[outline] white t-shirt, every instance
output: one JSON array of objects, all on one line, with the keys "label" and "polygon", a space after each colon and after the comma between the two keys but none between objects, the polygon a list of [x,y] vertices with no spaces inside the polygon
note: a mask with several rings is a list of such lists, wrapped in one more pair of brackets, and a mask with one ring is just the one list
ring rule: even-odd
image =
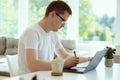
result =
[{"label": "white t-shirt", "polygon": [[46,61],[50,61],[53,60],[54,56],[55,49],[56,50],[57,50],[61,48],[63,48],[63,47],[56,33],[52,31],[48,33],[47,33],[37,24],[35,24],[31,26],[26,29],[21,36],[19,40],[18,51],[18,61],[20,68],[19,66],[20,71],[19,69],[20,74],[24,74],[30,72],[27,66],[26,58],[25,49],[29,48],[37,50],[36,51],[36,58],[42,60]]}]

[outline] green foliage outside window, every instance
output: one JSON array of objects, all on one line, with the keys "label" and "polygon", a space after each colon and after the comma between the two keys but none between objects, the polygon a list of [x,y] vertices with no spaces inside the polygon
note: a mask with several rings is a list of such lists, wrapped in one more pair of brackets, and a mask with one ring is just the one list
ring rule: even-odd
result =
[{"label": "green foliage outside window", "polygon": [[30,0],[29,3],[29,17],[28,21],[29,19],[29,24],[33,24],[33,23],[37,22],[44,17],[45,10],[47,6],[51,1],[52,0]]},{"label": "green foliage outside window", "polygon": [[17,36],[17,32],[18,20],[18,0],[0,0],[0,35],[5,35],[6,36],[13,37]]},{"label": "green foliage outside window", "polygon": [[80,9],[79,14],[80,16],[79,21],[80,25],[79,23],[79,35],[85,39],[86,40],[88,40],[89,36],[88,38],[90,31],[91,33],[92,25],[91,27],[92,24],[95,20],[94,16],[91,10],[91,5],[92,5],[89,0],[80,0],[79,4],[80,2],[80,6],[79,9],[80,7],[79,11]]},{"label": "green foliage outside window", "polygon": [[113,42],[114,40],[114,33],[112,32],[112,28],[111,24],[112,25],[114,21],[114,17],[110,18],[106,15],[105,15],[101,18],[97,17],[93,12],[92,9],[92,5],[90,1],[88,0],[80,0],[80,7],[79,7],[80,9],[79,14],[80,12],[79,16],[80,14],[79,23],[80,23],[79,26],[79,36],[81,37],[86,41],[94,40],[92,39],[95,37],[99,37],[97,38],[101,41],[109,41]]}]

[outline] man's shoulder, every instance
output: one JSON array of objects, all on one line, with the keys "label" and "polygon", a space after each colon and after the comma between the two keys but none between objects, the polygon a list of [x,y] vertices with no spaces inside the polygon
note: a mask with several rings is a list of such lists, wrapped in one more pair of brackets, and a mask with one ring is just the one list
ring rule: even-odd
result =
[{"label": "man's shoulder", "polygon": [[41,31],[41,30],[40,26],[36,23],[34,24],[33,24],[26,28],[26,32],[32,32],[30,31],[35,32]]}]

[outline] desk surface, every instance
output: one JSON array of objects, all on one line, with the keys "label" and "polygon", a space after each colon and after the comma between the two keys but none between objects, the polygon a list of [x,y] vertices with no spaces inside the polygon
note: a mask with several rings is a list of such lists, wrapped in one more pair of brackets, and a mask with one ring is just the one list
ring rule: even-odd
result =
[{"label": "desk surface", "polygon": [[6,79],[4,80],[21,80],[20,78],[24,78],[23,80],[31,80],[31,78],[35,75],[37,75],[37,80],[120,80],[119,77],[120,79],[120,64],[116,64],[116,63],[112,66],[114,67],[105,67],[103,63],[101,62],[96,69],[93,70],[89,72],[83,74],[73,73],[65,73],[64,71],[63,76],[51,76],[51,71],[42,71],[26,74],[21,76],[17,76],[12,78]]}]

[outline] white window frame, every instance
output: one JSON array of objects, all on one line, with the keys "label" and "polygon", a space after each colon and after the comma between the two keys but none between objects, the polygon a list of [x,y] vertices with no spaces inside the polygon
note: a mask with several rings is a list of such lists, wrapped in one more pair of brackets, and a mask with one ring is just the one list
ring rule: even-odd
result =
[{"label": "white window frame", "polygon": [[19,0],[18,3],[18,10],[19,8],[18,13],[18,38],[25,29],[28,25],[28,15],[30,14],[28,14],[29,0]]},{"label": "white window frame", "polygon": [[112,26],[114,26],[115,38],[115,45],[120,45],[120,0],[117,0],[117,6],[116,4],[117,8],[117,14],[116,18],[115,25]]},{"label": "white window frame", "polygon": [[77,41],[78,41],[79,35],[79,0],[67,0],[67,2],[70,6],[72,10],[72,15],[68,21],[67,26],[67,39],[73,39]]}]

